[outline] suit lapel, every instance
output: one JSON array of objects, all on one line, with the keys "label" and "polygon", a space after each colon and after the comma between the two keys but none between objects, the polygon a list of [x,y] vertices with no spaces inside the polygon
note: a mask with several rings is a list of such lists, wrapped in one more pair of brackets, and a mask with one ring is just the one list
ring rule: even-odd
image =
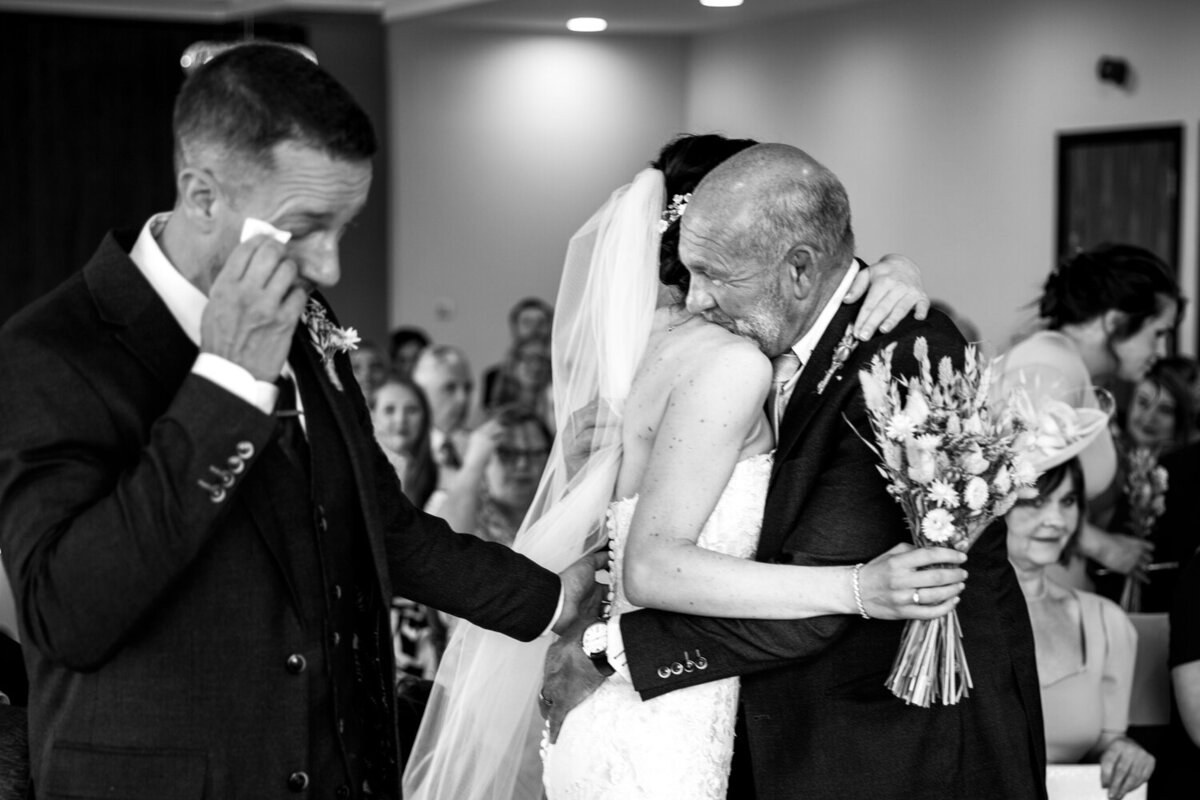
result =
[{"label": "suit lapel", "polygon": [[847,380],[847,374],[856,376],[853,355],[833,373],[823,392],[820,385],[833,365],[835,351],[861,307],[861,302],[842,306],[834,316],[802,371],[781,421],[772,478],[773,480],[785,458],[797,445],[816,412],[820,407],[825,394],[832,393],[836,382]]},{"label": "suit lapel", "polygon": [[[101,320],[116,329],[114,336],[154,377],[163,391],[163,404],[169,404],[190,372],[199,350],[180,327],[163,301],[128,256],[123,234],[107,236],[96,255],[84,268],[83,276]],[[283,531],[280,527],[271,492],[250,484],[237,493],[235,502],[244,504],[287,583],[293,602],[300,607]],[[293,467],[277,448],[271,447],[259,456],[253,474],[247,481],[267,481]],[[131,248],[134,239],[130,238],[128,244]]]},{"label": "suit lapel", "polygon": [[[317,351],[311,344],[307,332],[302,323],[297,327],[289,359],[302,377],[299,385],[305,404],[316,392],[330,408],[347,451],[371,550],[374,570],[381,586],[388,586],[386,575],[386,561],[381,524],[372,493],[375,487],[367,466],[370,460],[369,445],[357,421],[352,399],[358,397],[352,372],[341,367],[348,357],[341,355],[335,356],[328,366],[336,370],[343,389],[338,389],[330,379]],[[314,462],[314,476],[320,464]],[[322,297],[318,301],[325,305]]]},{"label": "suit lapel", "polygon": [[93,258],[84,268],[83,276],[102,322],[118,329],[114,335],[155,377],[169,396],[173,396],[188,373],[198,353],[198,349],[179,326],[165,304],[129,257],[117,235],[108,235]]}]

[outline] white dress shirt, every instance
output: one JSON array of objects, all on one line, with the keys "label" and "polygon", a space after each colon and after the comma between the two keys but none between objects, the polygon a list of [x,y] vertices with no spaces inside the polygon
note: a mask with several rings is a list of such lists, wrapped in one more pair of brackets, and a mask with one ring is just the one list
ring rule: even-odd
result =
[{"label": "white dress shirt", "polygon": [[[199,347],[201,343],[201,320],[209,299],[179,272],[164,254],[155,237],[162,230],[170,216],[168,212],[155,215],[147,221],[129,255],[189,339]],[[255,379],[248,370],[220,356],[201,351],[192,367],[192,372],[216,384],[268,414],[273,411],[279,390],[274,383]],[[301,407],[297,392],[297,409]],[[299,418],[303,426],[304,418],[301,414]]]}]

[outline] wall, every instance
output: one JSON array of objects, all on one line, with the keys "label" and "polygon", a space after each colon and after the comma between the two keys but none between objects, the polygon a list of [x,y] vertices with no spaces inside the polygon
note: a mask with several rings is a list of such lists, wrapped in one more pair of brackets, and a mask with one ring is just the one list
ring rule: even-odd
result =
[{"label": "wall", "polygon": [[531,295],[554,301],[566,241],[611,192],[650,160],[662,143],[680,131],[684,118],[686,42],[659,37],[591,37],[492,33],[415,23],[396,23],[388,31],[388,89],[391,139],[390,322],[424,327],[436,340],[465,347],[476,371],[501,358],[508,343],[506,312],[517,299]]},{"label": "wall", "polygon": [[[1054,257],[1057,132],[1181,122],[1185,125],[1181,270],[1187,295],[1197,298],[1196,130],[1200,109],[1200,4],[1190,0],[1010,0],[1002,3],[910,0],[863,4],[701,37],[693,42],[688,81],[687,127],[788,142],[804,147],[843,177],[854,207],[860,251],[868,258],[899,250],[920,263],[931,294],[945,298],[978,324],[985,338],[1003,346],[1030,311],[1022,307],[1035,298]],[[1128,58],[1134,74],[1131,91],[1100,84],[1094,75],[1097,59],[1105,54]],[[1195,352],[1195,302],[1180,339],[1185,352]]]}]

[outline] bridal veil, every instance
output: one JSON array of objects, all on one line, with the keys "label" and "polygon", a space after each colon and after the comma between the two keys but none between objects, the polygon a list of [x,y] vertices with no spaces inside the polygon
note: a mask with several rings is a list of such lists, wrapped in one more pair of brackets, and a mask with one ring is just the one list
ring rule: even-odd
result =
[{"label": "bridal veil", "polygon": [[[621,459],[621,422],[623,406],[649,336],[658,290],[659,219],[665,204],[663,174],[647,168],[614,194],[570,240],[556,304],[552,338],[553,392],[558,434],[533,502],[512,547],[552,571],[560,571],[604,541],[605,514],[613,495]],[[409,800],[538,800],[542,795],[539,744],[543,723],[536,704],[550,633],[526,644],[463,621],[458,624],[442,662],[404,777],[404,796]]]}]

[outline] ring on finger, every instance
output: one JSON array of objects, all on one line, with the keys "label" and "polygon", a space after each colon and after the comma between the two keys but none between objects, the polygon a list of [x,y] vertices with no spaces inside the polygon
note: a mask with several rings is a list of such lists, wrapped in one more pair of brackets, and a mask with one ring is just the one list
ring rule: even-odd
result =
[{"label": "ring on finger", "polygon": [[922,603],[919,589],[914,589],[912,600],[913,604],[917,605],[921,605]]}]

